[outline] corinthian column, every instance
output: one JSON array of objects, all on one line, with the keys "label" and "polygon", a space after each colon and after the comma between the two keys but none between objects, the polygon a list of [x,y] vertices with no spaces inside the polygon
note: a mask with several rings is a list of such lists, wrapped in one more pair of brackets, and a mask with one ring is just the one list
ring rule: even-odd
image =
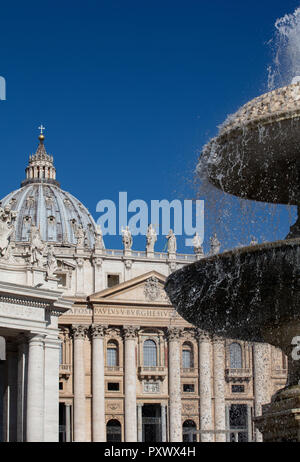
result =
[{"label": "corinthian column", "polygon": [[74,442],[84,442],[85,440],[86,409],[85,402],[85,372],[84,349],[84,344],[86,332],[86,327],[82,325],[72,326],[74,346],[74,359],[73,376],[74,398]]},{"label": "corinthian column", "polygon": [[168,367],[169,373],[169,403],[170,401],[169,412],[170,438],[170,442],[181,442],[182,440],[181,404],[181,392],[180,369],[180,338],[182,331],[181,329],[173,327],[168,329],[168,337],[169,363]]},{"label": "corinthian column", "polygon": [[[196,336],[198,340],[199,358],[199,385],[200,407],[200,429],[204,431],[213,430],[212,407],[212,396],[211,365],[211,340],[209,334],[197,328],[196,332]],[[213,433],[209,434],[205,434],[201,435],[201,442],[210,442],[214,441]]]},{"label": "corinthian column", "polygon": [[[269,344],[255,343],[253,347],[253,355],[254,377],[254,409],[255,417],[260,416],[262,412],[262,405],[266,404],[270,401],[269,390],[268,384],[270,383],[270,348]],[[263,440],[262,434],[256,429],[256,442],[262,442]]]},{"label": "corinthian column", "polygon": [[[221,337],[213,336],[213,357],[214,363],[213,367],[214,373],[214,398],[215,420],[215,430],[226,430],[225,403],[225,354],[224,341]],[[216,434],[216,442],[226,442],[226,433],[222,434]]]},{"label": "corinthian column", "polygon": [[137,421],[136,398],[136,337],[139,327],[135,326],[124,326],[123,331],[125,343],[125,442],[137,442]]},{"label": "corinthian column", "polygon": [[92,325],[91,329],[92,339],[92,432],[93,442],[106,442],[105,412],[105,399],[104,376],[104,337],[107,326],[96,325]]}]

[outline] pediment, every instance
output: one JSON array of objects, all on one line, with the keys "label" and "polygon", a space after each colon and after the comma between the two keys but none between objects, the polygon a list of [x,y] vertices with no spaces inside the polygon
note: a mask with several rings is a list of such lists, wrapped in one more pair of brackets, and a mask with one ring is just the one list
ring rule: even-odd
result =
[{"label": "pediment", "polygon": [[89,297],[90,302],[105,301],[111,301],[129,303],[156,304],[161,304],[170,305],[170,302],[164,290],[164,286],[166,277],[155,271],[150,272],[142,275],[113,287],[94,294]]}]

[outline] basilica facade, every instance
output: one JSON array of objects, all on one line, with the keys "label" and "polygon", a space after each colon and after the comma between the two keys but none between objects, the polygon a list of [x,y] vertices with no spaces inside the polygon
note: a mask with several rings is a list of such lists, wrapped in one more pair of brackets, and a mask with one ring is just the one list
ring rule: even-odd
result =
[{"label": "basilica facade", "polygon": [[[261,441],[261,435],[253,428],[253,417],[261,415],[261,405],[270,402],[271,396],[286,383],[286,359],[279,350],[265,344],[253,344],[210,336],[186,322],[175,312],[163,289],[166,278],[172,272],[205,256],[196,235],[194,254],[178,254],[176,247],[176,237],[171,230],[167,238],[168,252],[157,252],[155,248],[156,234],[153,226],[149,225],[145,250],[136,251],[129,228],[124,229],[118,250],[106,249],[101,229],[94,221],[88,210],[71,194],[62,190],[57,180],[53,157],[47,153],[41,133],[36,153],[30,156],[25,179],[19,188],[3,198],[0,205],[3,213],[11,214],[11,229],[2,243],[0,231],[0,297],[2,289],[7,294],[13,284],[20,284],[32,303],[36,297],[44,310],[39,312],[41,325],[27,314],[20,322],[14,335],[8,332],[5,313],[14,314],[0,301],[0,339],[5,347],[0,348],[0,429],[4,441],[90,441],[127,442],[232,441]],[[43,390],[40,400],[52,409],[39,410],[40,420],[29,419],[35,405],[27,400],[36,375]],[[16,405],[14,420],[8,422],[8,386],[15,387]],[[29,361],[29,350],[39,356],[40,368],[32,372],[33,360]],[[211,241],[211,253],[218,252],[220,246],[215,235]],[[48,352],[50,333],[55,353],[50,359]],[[46,392],[51,389],[50,398],[45,400]],[[35,349],[29,348],[32,338]],[[43,414],[43,434],[40,429]]]}]

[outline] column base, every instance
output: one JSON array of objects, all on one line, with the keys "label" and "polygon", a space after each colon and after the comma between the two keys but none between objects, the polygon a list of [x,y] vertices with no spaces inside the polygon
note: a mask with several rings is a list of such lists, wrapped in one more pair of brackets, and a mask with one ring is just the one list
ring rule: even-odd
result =
[{"label": "column base", "polygon": [[253,420],[256,427],[263,435],[263,442],[300,442],[300,385],[293,385],[285,388],[277,392],[272,398],[272,403],[262,406],[262,416],[257,417]]}]

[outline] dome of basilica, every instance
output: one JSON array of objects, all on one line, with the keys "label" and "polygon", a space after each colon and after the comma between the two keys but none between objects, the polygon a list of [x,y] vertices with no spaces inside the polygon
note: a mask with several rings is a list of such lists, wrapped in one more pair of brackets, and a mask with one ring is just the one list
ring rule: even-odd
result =
[{"label": "dome of basilica", "polygon": [[16,211],[17,215],[15,225],[15,240],[18,242],[25,242],[29,240],[30,227],[34,225],[39,228],[41,237],[43,241],[61,245],[76,245],[77,241],[76,233],[78,229],[83,230],[85,237],[85,243],[88,247],[92,247],[94,243],[94,238],[96,231],[96,225],[94,219],[86,208],[82,203],[69,193],[62,190],[59,184],[56,180],[56,171],[53,162],[53,157],[47,154],[44,144],[44,135],[39,135],[39,145],[35,155],[29,157],[29,164],[26,170],[26,178],[22,183],[20,189],[14,191],[6,196],[0,203],[2,207],[9,206],[12,211]]}]

